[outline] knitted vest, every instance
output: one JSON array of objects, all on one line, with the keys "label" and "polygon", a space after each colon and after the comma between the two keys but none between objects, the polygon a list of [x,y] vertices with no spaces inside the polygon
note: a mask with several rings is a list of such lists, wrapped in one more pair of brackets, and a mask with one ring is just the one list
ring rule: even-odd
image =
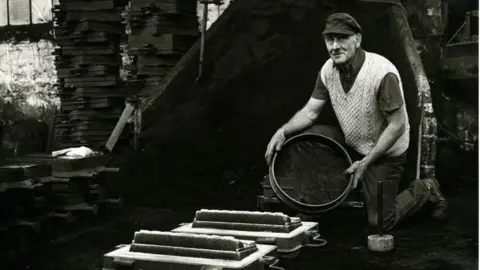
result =
[{"label": "knitted vest", "polygon": [[[380,136],[387,126],[388,122],[380,110],[377,101],[377,97],[378,89],[385,75],[392,71],[398,78],[401,91],[402,99],[404,100],[403,89],[400,76],[396,68],[389,60],[384,57],[374,53],[366,52],[366,58],[351,88],[348,93],[345,92],[341,83],[338,69],[334,68],[332,59],[328,60],[321,69],[321,78],[323,82],[328,90],[331,102],[337,118],[345,136],[346,143],[360,154],[367,155],[374,147]],[[410,134],[410,127],[408,123],[408,118],[404,101],[403,104],[407,125],[405,131],[396,142],[385,154],[388,156],[398,156],[408,149]]]}]

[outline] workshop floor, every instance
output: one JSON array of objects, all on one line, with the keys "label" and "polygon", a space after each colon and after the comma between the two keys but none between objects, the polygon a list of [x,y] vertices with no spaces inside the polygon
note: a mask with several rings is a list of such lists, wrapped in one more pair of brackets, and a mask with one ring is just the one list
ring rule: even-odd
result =
[{"label": "workshop floor", "polygon": [[[319,269],[387,269],[391,270],[404,269],[440,270],[445,269],[478,269],[478,208],[477,195],[463,192],[450,199],[450,218],[442,223],[423,218],[414,218],[392,232],[398,248],[391,254],[380,256],[370,253],[366,247],[366,233],[358,209],[336,210],[317,220],[320,224],[320,233],[328,242],[327,246],[319,248],[304,248],[296,258],[289,260],[281,260],[281,266],[288,270]],[[65,269],[72,270],[101,269],[102,255],[111,250],[117,245],[131,242],[134,231],[142,229],[163,230],[173,229],[178,223],[191,221],[193,217],[192,213],[182,214],[167,210],[158,210],[147,208],[125,209],[124,214],[98,221],[96,226],[82,231],[75,231],[56,239],[50,243],[37,247],[18,265],[8,269],[50,270]]]}]

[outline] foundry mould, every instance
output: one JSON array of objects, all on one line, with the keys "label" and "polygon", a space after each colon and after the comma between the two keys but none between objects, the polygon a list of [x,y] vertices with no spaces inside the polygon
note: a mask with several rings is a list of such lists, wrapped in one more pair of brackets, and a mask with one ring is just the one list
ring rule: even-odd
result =
[{"label": "foundry mould", "polygon": [[228,230],[255,231],[263,231],[288,233],[302,226],[300,218],[290,217],[282,213],[249,212],[247,211],[230,211],[222,210],[224,211],[203,209],[196,212],[195,218],[192,224],[192,228],[210,228]]},{"label": "foundry mould", "polygon": [[142,230],[138,232],[135,232],[133,241],[130,247],[130,252],[137,252],[158,254],[184,256],[216,259],[231,260],[239,261],[259,250],[254,241],[243,241],[235,239],[232,237],[226,237],[177,233]]},{"label": "foundry mould", "polygon": [[192,234],[142,230],[136,232],[132,244],[119,246],[118,249],[104,255],[103,270],[117,269],[141,269],[145,270],[162,269],[176,270],[187,269],[252,269],[259,270],[269,266],[276,269],[284,269],[274,266],[279,260],[268,255],[275,255],[276,246],[266,245],[259,245],[252,241],[239,240],[232,237],[219,236],[215,235],[198,235]]},{"label": "foundry mould", "polygon": [[190,223],[183,223],[171,232],[211,235],[231,236],[238,239],[253,240],[260,244],[271,244],[277,246],[277,251],[284,257],[290,258],[295,257],[303,246],[316,247],[320,247],[325,245],[326,241],[320,238],[318,231],[318,223],[314,222],[303,222],[297,217],[290,217],[282,213],[242,211],[216,210],[212,210],[202,209],[197,212],[194,221]]}]

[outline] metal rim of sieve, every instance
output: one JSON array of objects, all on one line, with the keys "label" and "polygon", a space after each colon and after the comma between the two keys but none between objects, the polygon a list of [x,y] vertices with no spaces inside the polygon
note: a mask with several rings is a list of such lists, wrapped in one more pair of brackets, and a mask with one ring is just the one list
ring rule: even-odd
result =
[{"label": "metal rim of sieve", "polygon": [[[271,164],[269,167],[269,181],[274,192],[279,198],[282,201],[288,206],[300,212],[310,214],[314,214],[324,212],[332,209],[336,207],[342,203],[347,197],[349,193],[352,188],[353,182],[353,176],[354,175],[350,176],[349,182],[342,194],[333,200],[327,203],[317,205],[307,204],[298,201],[288,195],[280,186],[276,179],[274,170],[275,164],[276,159],[278,152],[276,152],[273,157]],[[315,137],[319,137],[325,141],[327,145],[332,146],[340,150],[348,162],[349,165],[352,165],[352,161],[349,154],[341,144],[334,140],[326,136],[320,134],[312,133],[303,133],[292,137],[283,143],[284,146],[301,137],[311,136]]]}]

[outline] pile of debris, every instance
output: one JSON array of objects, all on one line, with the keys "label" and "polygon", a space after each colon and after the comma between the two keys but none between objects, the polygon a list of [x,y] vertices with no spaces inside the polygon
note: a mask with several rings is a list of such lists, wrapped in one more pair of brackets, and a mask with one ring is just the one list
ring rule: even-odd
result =
[{"label": "pile of debris", "polygon": [[56,116],[56,136],[61,148],[73,147],[83,145],[87,145],[95,148],[106,143],[124,107],[125,92],[119,76],[119,69],[121,65],[120,44],[121,38],[125,36],[125,27],[122,22],[121,15],[129,1],[123,0],[91,1],[73,0],[62,0],[53,9],[55,16],[54,32],[55,40],[59,48],[55,50],[59,93],[61,97],[61,107]]},{"label": "pile of debris", "polygon": [[130,25],[131,33],[128,38],[129,55],[133,58],[133,63],[127,80],[131,94],[141,98],[146,96],[160,84],[168,73],[199,37],[197,17],[196,16],[196,1],[167,0],[163,1],[145,0],[133,0],[131,3],[131,10],[126,20],[126,24]]}]

